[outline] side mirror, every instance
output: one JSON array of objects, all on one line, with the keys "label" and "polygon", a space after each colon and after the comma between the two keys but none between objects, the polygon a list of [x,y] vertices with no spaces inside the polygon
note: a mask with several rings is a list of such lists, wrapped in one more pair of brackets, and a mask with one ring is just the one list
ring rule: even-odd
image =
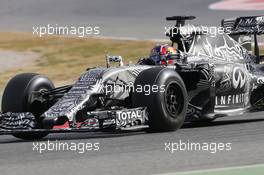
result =
[{"label": "side mirror", "polygon": [[113,62],[118,62],[119,64],[119,66],[123,66],[124,65],[123,60],[124,59],[120,56],[116,56],[106,55],[106,65],[108,69],[110,67],[110,63]]}]

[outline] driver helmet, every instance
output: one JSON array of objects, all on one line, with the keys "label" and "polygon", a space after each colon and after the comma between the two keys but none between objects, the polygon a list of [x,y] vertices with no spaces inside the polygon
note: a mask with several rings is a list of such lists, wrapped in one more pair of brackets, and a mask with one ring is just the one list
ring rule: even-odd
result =
[{"label": "driver helmet", "polygon": [[161,65],[159,64],[163,65],[172,63],[172,59],[171,61],[172,56],[177,54],[178,53],[176,48],[173,47],[168,45],[169,44],[161,44],[163,45],[158,45],[154,47],[151,51],[149,58],[150,59],[156,64]]}]

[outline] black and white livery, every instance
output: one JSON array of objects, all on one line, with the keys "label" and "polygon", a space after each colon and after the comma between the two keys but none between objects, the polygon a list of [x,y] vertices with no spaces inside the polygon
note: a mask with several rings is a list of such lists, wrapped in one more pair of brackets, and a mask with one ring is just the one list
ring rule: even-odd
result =
[{"label": "black and white livery", "polygon": [[[2,112],[0,116],[0,134],[10,134],[23,139],[39,139],[50,133],[62,132],[131,130],[141,128],[154,132],[171,131],[179,129],[184,122],[209,122],[218,117],[233,115],[255,109],[261,110],[263,106],[264,88],[264,67],[259,63],[262,57],[259,53],[258,44],[255,40],[255,53],[253,54],[233,38],[238,35],[263,35],[264,17],[245,17],[226,20],[222,22],[224,27],[231,27],[233,32],[229,34],[220,34],[215,36],[207,35],[197,32],[181,33],[180,31],[184,26],[186,20],[193,20],[194,16],[174,16],[166,19],[176,21],[176,24],[167,34],[172,42],[171,47],[167,47],[172,54],[168,55],[166,50],[163,55],[163,47],[159,47],[161,54],[156,49],[152,49],[152,57],[140,59],[136,65],[124,65],[120,56],[106,56],[107,66],[87,69],[74,84],[55,88],[52,82],[47,77],[32,73],[26,73],[17,75],[8,82],[2,97]],[[119,67],[111,67],[110,62],[119,62]]]}]

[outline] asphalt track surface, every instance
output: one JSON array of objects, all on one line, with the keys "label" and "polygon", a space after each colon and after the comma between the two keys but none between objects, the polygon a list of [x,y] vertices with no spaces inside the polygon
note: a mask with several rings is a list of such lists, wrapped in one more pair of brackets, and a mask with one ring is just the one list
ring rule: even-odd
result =
[{"label": "asphalt track surface", "polygon": [[100,28],[101,35],[105,36],[126,37],[130,37],[142,39],[164,38],[165,27],[174,23],[165,21],[166,16],[181,15],[193,15],[198,17],[193,23],[207,25],[219,25],[222,18],[231,18],[229,17],[261,14],[263,11],[217,11],[209,10],[208,6],[216,0],[23,0],[23,3],[16,0],[1,0],[0,5],[0,30],[5,31],[27,31],[32,32],[32,26],[40,26],[50,24],[62,26],[66,25],[69,26],[85,26],[99,26]]},{"label": "asphalt track surface", "polygon": [[[263,149],[264,141],[263,130],[264,120],[263,113],[255,113],[253,114],[248,114],[231,118],[223,118],[216,121],[209,125],[186,125],[181,129],[175,132],[163,133],[154,133],[136,132],[116,134],[99,133],[97,134],[86,133],[76,134],[55,134],[49,135],[45,140],[39,141],[47,143],[48,139],[53,142],[81,143],[100,143],[100,147],[99,151],[93,151],[82,154],[72,151],[44,151],[41,155],[37,150],[33,151],[33,143],[23,141],[7,136],[1,136],[0,141],[1,146],[0,157],[0,171],[2,175],[11,174],[19,174],[21,173],[30,175],[51,173],[56,174],[152,174],[174,172],[190,170],[227,167],[257,164],[262,164],[264,161],[264,153]],[[165,142],[175,142],[179,143],[180,140],[187,142],[199,143],[206,142],[210,143],[215,142],[232,143],[232,151],[220,151],[214,154],[207,151],[176,151],[173,153],[165,150]]]},{"label": "asphalt track surface", "polygon": [[[115,134],[100,133],[96,134],[86,133],[76,134],[51,134],[42,142],[52,141],[81,143],[94,142],[100,142],[100,151],[87,152],[83,154],[70,151],[46,152],[41,154],[33,150],[33,143],[22,141],[11,136],[0,136],[0,174],[6,175],[11,174],[87,174],[152,174],[214,168],[260,164],[264,164],[264,112],[260,112],[219,119],[209,125],[186,125],[176,132],[148,134],[144,132],[138,132]],[[131,1],[111,0],[95,0],[91,1],[81,0],[24,0],[23,3],[15,0],[2,0],[0,7],[0,31],[25,31],[32,32],[32,25],[60,24],[65,25],[100,25],[103,36],[132,37],[144,39],[162,38],[166,23],[164,17],[172,15],[194,15],[198,17],[195,23],[218,25],[221,18],[225,18],[235,16],[260,14],[259,11],[238,12],[214,11],[208,10],[208,6],[213,0],[188,0],[183,1],[169,0],[135,0]],[[218,152],[214,154],[204,151],[176,151],[172,154],[164,149],[164,142],[179,142],[179,140],[193,142],[224,143],[228,142],[232,143],[232,150]]]}]

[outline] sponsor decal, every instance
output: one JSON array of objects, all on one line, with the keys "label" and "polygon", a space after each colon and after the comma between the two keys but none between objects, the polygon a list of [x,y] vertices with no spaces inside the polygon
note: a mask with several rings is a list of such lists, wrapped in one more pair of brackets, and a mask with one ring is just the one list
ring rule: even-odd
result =
[{"label": "sponsor decal", "polygon": [[240,94],[229,95],[217,96],[215,98],[215,105],[228,105],[237,104],[241,104],[245,102],[246,94],[247,93],[242,93]]},{"label": "sponsor decal", "polygon": [[234,67],[233,72],[232,78],[232,82],[234,89],[243,89],[246,83],[246,76],[243,70],[239,67]]},{"label": "sponsor decal", "polygon": [[130,110],[128,111],[117,111],[116,113],[117,117],[116,119],[116,123],[118,126],[122,126],[133,125],[134,122],[137,121],[142,121],[140,122],[144,121],[144,116],[143,111],[139,110]]}]

